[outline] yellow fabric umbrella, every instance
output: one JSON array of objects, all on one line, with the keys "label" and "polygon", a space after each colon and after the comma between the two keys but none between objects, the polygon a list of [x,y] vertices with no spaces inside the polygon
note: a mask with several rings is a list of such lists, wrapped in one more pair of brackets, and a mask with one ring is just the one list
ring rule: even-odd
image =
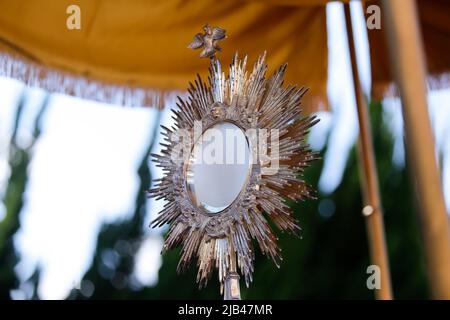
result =
[{"label": "yellow fabric umbrella", "polygon": [[[98,0],[0,0],[0,74],[20,79],[28,84],[49,90],[101,101],[127,105],[156,105],[164,95],[176,91],[184,91],[198,72],[205,77],[208,67],[208,59],[198,59],[198,52],[190,51],[186,47],[205,22],[225,28],[230,37],[221,43],[223,50],[219,57],[224,65],[229,64],[236,49],[243,55],[248,53],[250,64],[266,49],[270,72],[285,62],[289,63],[286,79],[288,83],[309,86],[309,99],[304,104],[307,111],[326,109],[327,47],[325,1],[300,0],[270,1],[151,0],[104,1]],[[68,17],[67,8],[74,4],[80,7],[81,29],[69,30],[66,25]]]},{"label": "yellow fabric umbrella", "polygon": [[[417,0],[419,19],[423,39],[428,72],[428,85],[433,89],[448,88],[450,85],[450,20],[449,16],[450,10],[450,1],[446,0]],[[370,47],[372,76],[373,80],[372,89],[372,96],[377,99],[381,99],[384,96],[394,96],[398,95],[397,89],[393,82],[393,72],[391,68],[387,51],[386,35],[383,28],[380,30],[374,29],[368,31]],[[382,10],[381,13],[381,20],[384,24],[385,18]],[[379,0],[371,3],[381,5]]]},{"label": "yellow fabric umbrella", "polygon": [[[207,59],[198,59],[198,53],[185,49],[194,34],[200,31],[205,21],[225,28],[230,36],[222,45],[224,50],[220,58],[225,65],[230,62],[236,49],[242,54],[248,54],[251,62],[263,51],[267,49],[270,72],[283,63],[289,62],[286,82],[311,87],[304,105],[307,111],[326,110],[327,46],[325,0],[232,0],[222,1],[200,0],[187,1],[177,0],[124,0],[120,1],[82,0],[0,0],[0,75],[17,78],[30,85],[83,98],[126,105],[160,106],[161,98],[170,93],[184,91],[197,72],[205,76],[208,65]],[[448,73],[450,69],[450,20],[445,16],[450,9],[450,2],[442,0],[419,0],[419,10],[431,83],[434,88],[449,87]],[[383,30],[368,30],[371,52],[373,95],[377,98],[393,93],[392,79],[387,57]],[[66,25],[68,17],[67,8],[74,4],[80,7],[81,30],[69,30]],[[367,1],[367,4],[379,4],[378,1]]]}]

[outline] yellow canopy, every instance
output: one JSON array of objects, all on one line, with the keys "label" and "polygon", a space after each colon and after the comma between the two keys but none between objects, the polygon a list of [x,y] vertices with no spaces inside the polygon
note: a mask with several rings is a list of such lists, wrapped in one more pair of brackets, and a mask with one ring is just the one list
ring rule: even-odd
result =
[{"label": "yellow canopy", "polygon": [[[266,49],[270,72],[285,62],[289,63],[285,82],[310,87],[309,99],[304,104],[309,111],[326,109],[327,49],[326,22],[324,0],[247,1],[237,0],[216,1],[204,0],[187,1],[179,0],[132,0],[112,1],[90,0],[0,0],[0,74],[20,79],[28,84],[55,91],[90,99],[127,105],[155,105],[163,95],[175,91],[184,91],[197,73],[206,76],[209,60],[198,58],[199,53],[185,48],[206,22],[227,29],[228,38],[220,44],[224,50],[219,56],[224,66],[229,64],[235,51],[243,55],[248,53],[251,64]],[[66,25],[67,7],[74,4],[81,8],[81,30],[69,30]]]},{"label": "yellow canopy", "polygon": [[[426,60],[429,76],[427,80],[431,89],[448,88],[450,85],[450,20],[449,16],[450,10],[450,1],[446,0],[418,0],[418,11],[425,51]],[[372,89],[372,94],[376,99],[380,99],[384,96],[398,95],[397,89],[393,84],[393,76],[392,67],[390,66],[384,30],[379,30],[373,29],[368,32],[370,46],[371,64],[373,82]],[[381,21],[384,22],[383,10],[381,10]],[[380,1],[376,1],[372,3],[380,5]]]},{"label": "yellow canopy", "polygon": [[[197,73],[207,76],[208,60],[198,58],[199,53],[185,48],[206,22],[226,29],[229,36],[221,45],[224,50],[219,56],[224,66],[229,64],[235,51],[248,55],[251,63],[259,54],[266,50],[270,72],[285,62],[289,63],[285,82],[309,87],[310,91],[304,104],[306,111],[326,110],[327,46],[325,0],[229,0],[223,1],[201,0],[117,0],[111,1],[89,0],[0,0],[0,75],[17,78],[32,86],[38,86],[51,91],[69,94],[84,98],[125,105],[157,106],[168,93],[184,91]],[[448,74],[450,67],[450,20],[446,17],[450,9],[450,2],[445,0],[419,0],[419,10],[428,64],[433,87],[449,86]],[[368,30],[371,51],[373,94],[377,99],[392,91],[392,79],[385,46],[384,30]],[[79,5],[81,12],[81,30],[69,30],[66,25],[68,16],[67,9],[72,4]],[[380,5],[379,1],[366,2]]]}]

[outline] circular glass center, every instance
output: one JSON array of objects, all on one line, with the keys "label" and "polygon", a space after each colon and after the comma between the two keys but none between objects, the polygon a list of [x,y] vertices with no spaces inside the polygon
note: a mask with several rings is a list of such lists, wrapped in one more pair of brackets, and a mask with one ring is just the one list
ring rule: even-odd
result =
[{"label": "circular glass center", "polygon": [[250,148],[245,134],[239,127],[232,123],[228,122],[221,122],[207,129],[198,140],[195,144],[190,156],[187,168],[187,183],[188,191],[193,202],[197,206],[211,213],[218,213],[230,206],[244,188],[251,168],[250,155]]}]

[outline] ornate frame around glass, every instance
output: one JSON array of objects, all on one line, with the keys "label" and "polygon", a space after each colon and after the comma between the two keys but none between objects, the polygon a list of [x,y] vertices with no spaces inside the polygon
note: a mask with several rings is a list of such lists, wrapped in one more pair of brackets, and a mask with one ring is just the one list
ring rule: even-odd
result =
[{"label": "ornate frame around glass", "polygon": [[[170,227],[164,245],[163,251],[182,246],[178,272],[183,271],[196,256],[198,260],[198,271],[197,280],[202,288],[206,284],[215,266],[218,270],[218,276],[222,288],[226,276],[239,270],[248,286],[252,278],[254,257],[253,240],[257,242],[262,252],[273,260],[278,267],[281,259],[276,236],[267,222],[269,218],[278,229],[296,234],[300,233],[300,228],[289,207],[286,203],[286,199],[297,201],[315,197],[312,188],[300,178],[304,169],[318,156],[308,148],[305,137],[310,127],[318,121],[314,116],[301,116],[301,99],[308,89],[291,86],[282,86],[286,65],[281,66],[271,77],[266,78],[267,66],[264,53],[254,65],[252,72],[248,74],[246,69],[247,59],[239,60],[236,55],[230,67],[228,77],[222,72],[220,62],[215,58],[211,59],[209,86],[204,83],[200,77],[188,88],[189,96],[187,100],[179,99],[178,108],[174,109],[175,124],[172,128],[162,127],[162,134],[166,137],[160,155],[153,155],[155,162],[164,169],[165,176],[158,180],[150,195],[167,201],[164,208],[153,222],[151,226],[156,227],[169,223]],[[248,180],[240,194],[233,203],[219,214],[208,214],[192,202],[187,189],[186,176],[186,161],[173,161],[172,157],[176,144],[182,139],[181,135],[187,132],[193,137],[195,121],[199,121],[205,130],[215,124],[225,121],[234,123],[245,131],[249,129],[279,129],[279,147],[278,154],[270,154],[279,158],[279,170],[274,174],[264,174],[264,167],[270,165],[270,161],[258,161],[252,164]]]}]

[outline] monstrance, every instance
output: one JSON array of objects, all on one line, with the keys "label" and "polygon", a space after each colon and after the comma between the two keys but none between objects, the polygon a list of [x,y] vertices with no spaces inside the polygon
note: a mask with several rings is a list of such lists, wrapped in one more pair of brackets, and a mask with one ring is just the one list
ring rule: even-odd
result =
[{"label": "monstrance", "polygon": [[189,48],[202,50],[200,56],[210,58],[209,83],[204,83],[200,77],[188,88],[189,97],[185,100],[178,98],[177,108],[172,109],[175,123],[170,129],[162,125],[163,139],[161,154],[153,154],[153,159],[163,170],[164,176],[156,181],[154,188],[150,190],[150,196],[167,201],[164,207],[152,224],[153,228],[170,224],[162,252],[181,246],[181,255],[177,271],[182,272],[196,258],[198,269],[197,279],[200,288],[206,285],[214,269],[218,270],[218,277],[225,299],[240,299],[239,274],[243,275],[247,287],[252,280],[255,254],[253,244],[257,243],[263,254],[269,256],[278,267],[282,258],[277,243],[277,238],[269,224],[269,219],[277,229],[299,235],[300,228],[286,200],[298,201],[313,198],[314,191],[301,177],[305,168],[318,156],[308,148],[305,137],[309,130],[318,120],[313,116],[306,116],[301,114],[301,100],[307,89],[302,87],[282,85],[286,66],[282,65],[271,77],[266,77],[265,53],[258,58],[251,72],[247,72],[247,58],[239,59],[236,54],[230,66],[228,77],[222,70],[220,61],[215,56],[220,49],[218,42],[226,37],[223,29],[205,25],[204,32],[196,35]]}]

